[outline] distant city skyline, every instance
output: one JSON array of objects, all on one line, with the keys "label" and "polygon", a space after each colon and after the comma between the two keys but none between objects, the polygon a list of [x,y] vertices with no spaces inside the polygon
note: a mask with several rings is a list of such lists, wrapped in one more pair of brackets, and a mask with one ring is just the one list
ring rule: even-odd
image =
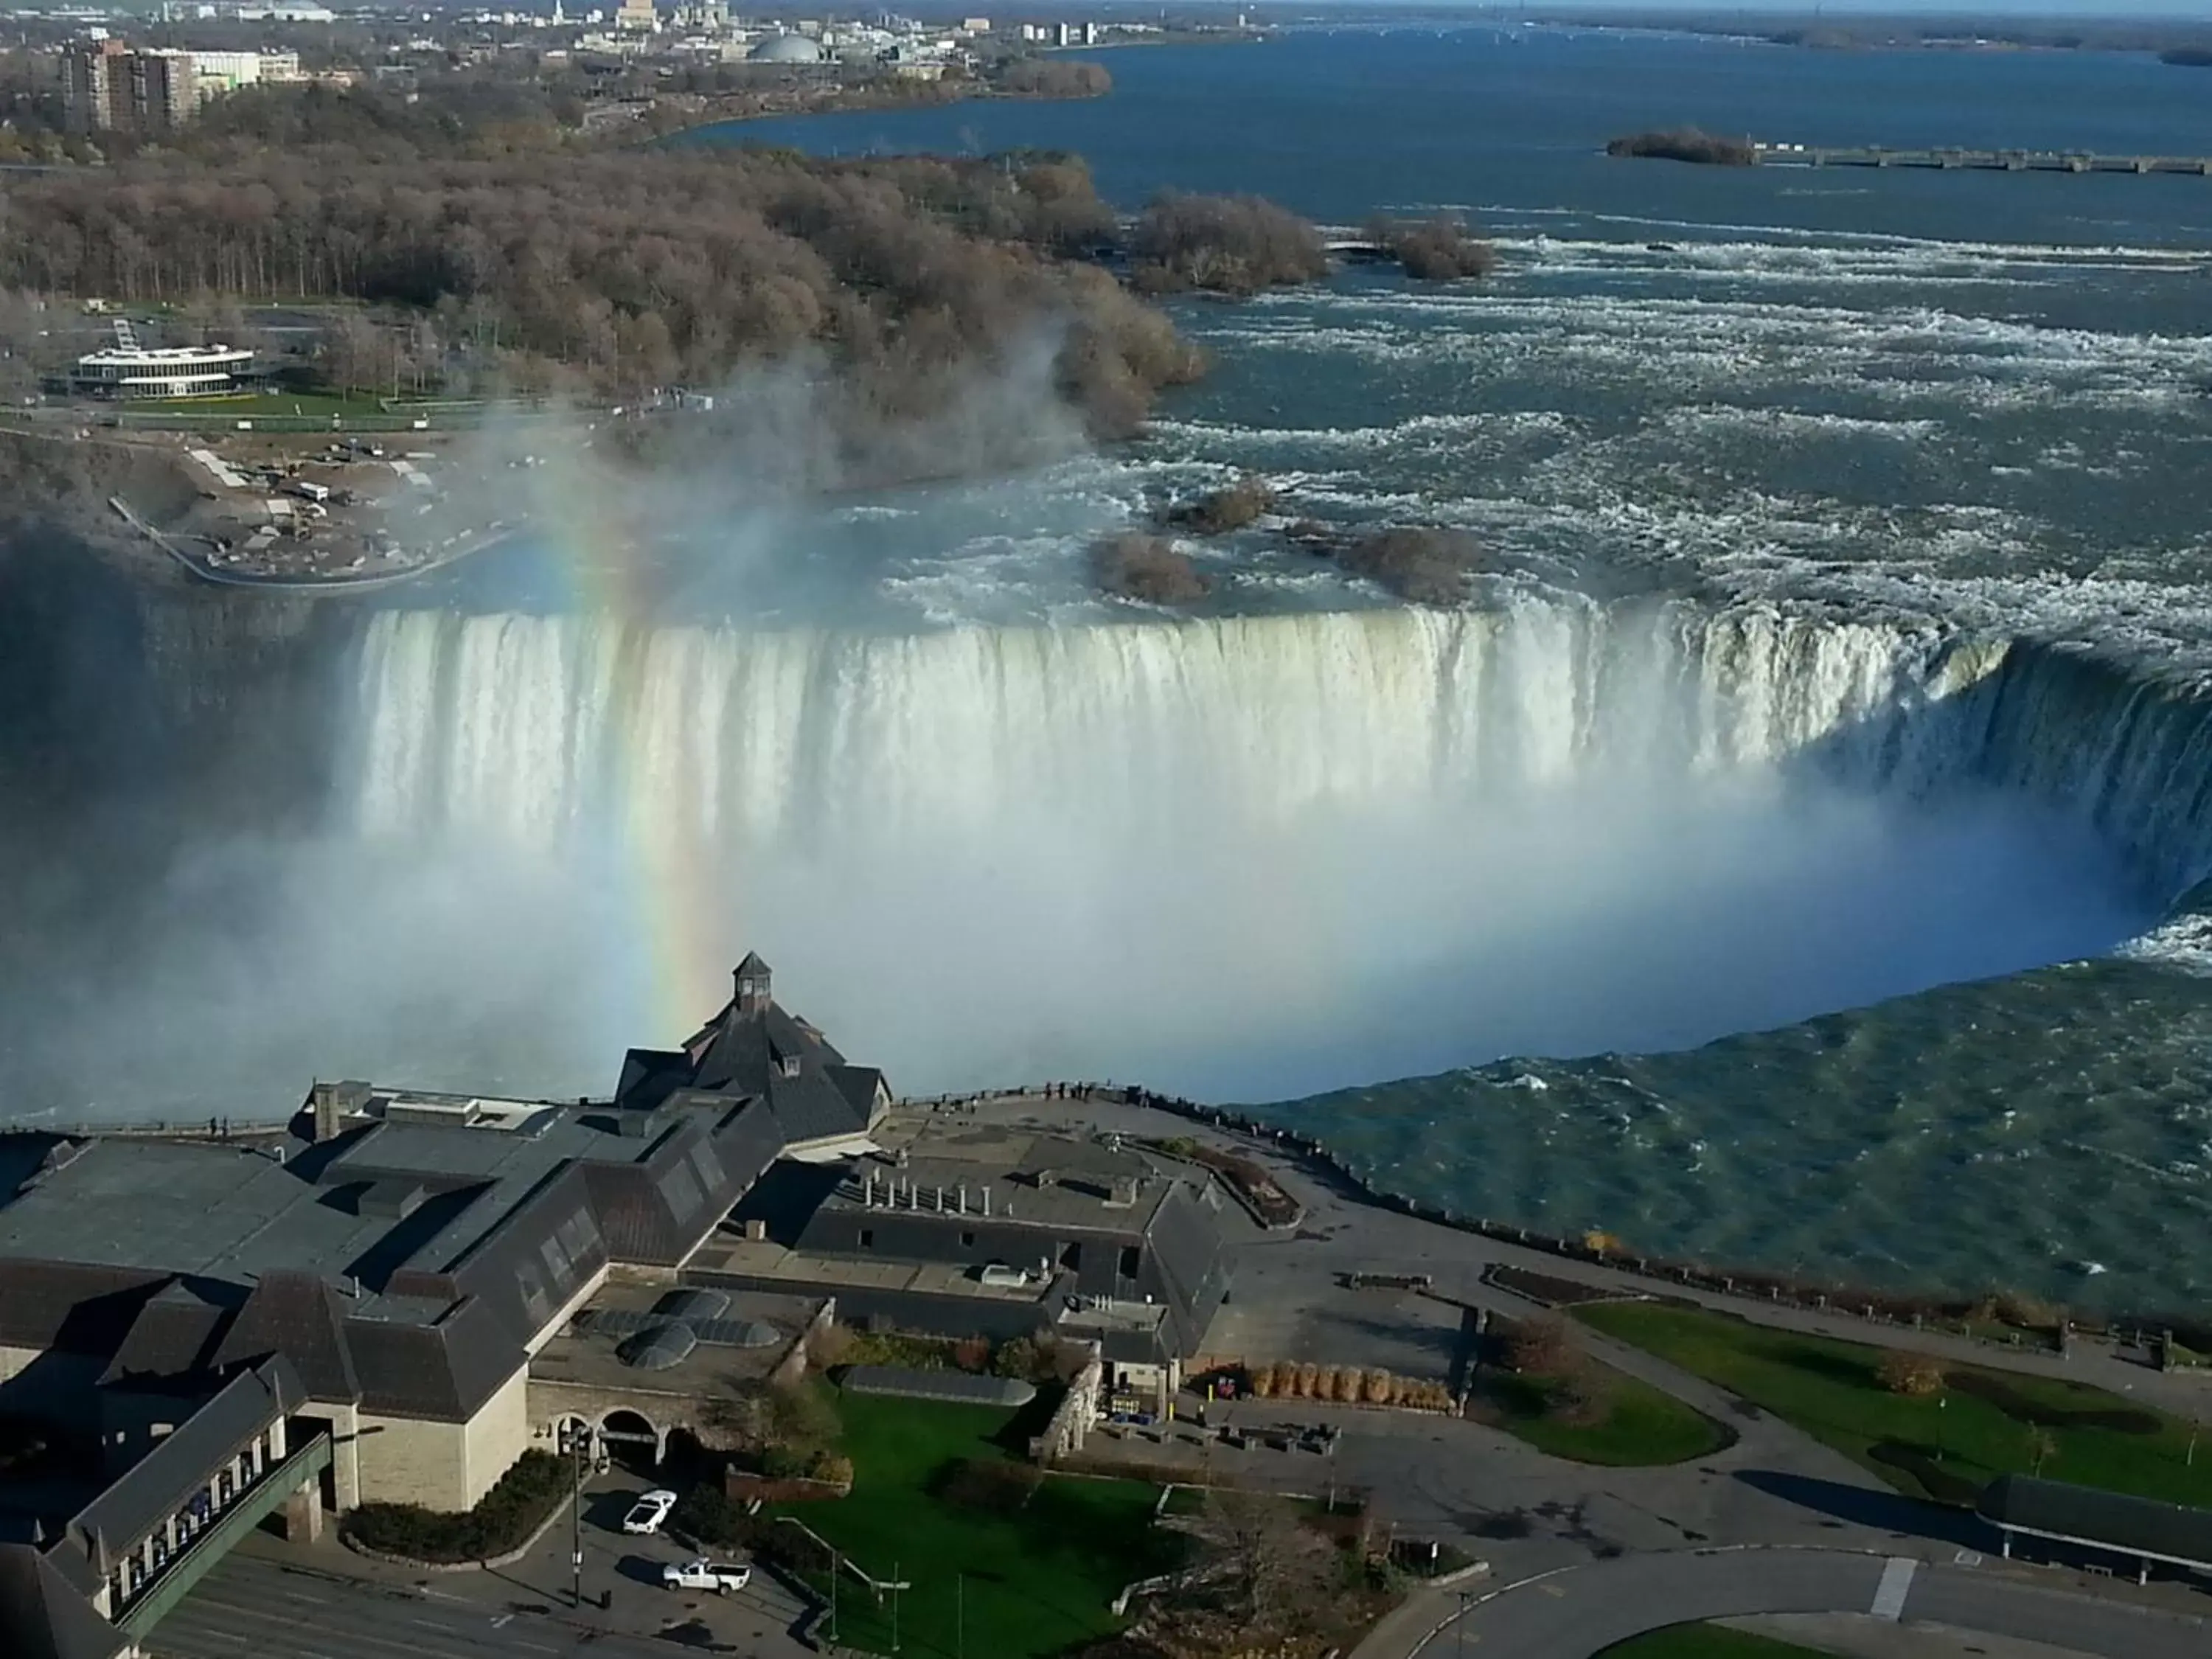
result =
[{"label": "distant city skyline", "polygon": [[1575,10],[1675,12],[1708,16],[1737,10],[1750,15],[1798,14],[1852,16],[2024,18],[2039,20],[2071,19],[2106,25],[2136,21],[2212,21],[2212,0],[2122,0],[2117,4],[2097,4],[2094,0],[1751,0],[1751,3],[1699,3],[1699,0],[1529,0],[1530,9],[1554,12]]}]

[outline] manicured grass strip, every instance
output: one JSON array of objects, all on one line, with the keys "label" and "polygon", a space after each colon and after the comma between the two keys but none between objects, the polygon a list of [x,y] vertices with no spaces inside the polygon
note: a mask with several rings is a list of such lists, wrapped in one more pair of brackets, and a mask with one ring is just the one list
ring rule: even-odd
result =
[{"label": "manicured grass strip", "polygon": [[1685,1624],[1646,1633],[1603,1650],[1598,1659],[1827,1659],[1822,1650],[1711,1624]]},{"label": "manicured grass strip", "polygon": [[1560,1415],[1553,1403],[1555,1388],[1546,1380],[1494,1371],[1482,1383],[1481,1397],[1497,1426],[1551,1455],[1596,1465],[1632,1467],[1678,1463],[1713,1454],[1731,1443],[1730,1432],[1686,1405],[1644,1381],[1585,1358],[1601,1408],[1587,1422]]},{"label": "manicured grass strip", "polygon": [[1730,1390],[1842,1452],[1909,1495],[1966,1505],[1999,1474],[2039,1472],[2047,1478],[2182,1504],[2212,1506],[2212,1443],[2191,1462],[2189,1425],[2103,1390],[2068,1381],[1946,1364],[1946,1384],[1938,1394],[1915,1398],[1886,1389],[1877,1376],[1884,1349],[1755,1325],[1735,1316],[1675,1304],[1603,1304],[1574,1310],[1576,1318]]},{"label": "manicured grass strip", "polygon": [[[1048,1476],[1017,1511],[999,1514],[957,1502],[948,1479],[965,1460],[1013,1461],[1006,1432],[1019,1414],[996,1408],[844,1395],[836,1402],[844,1427],[841,1447],[855,1466],[854,1492],[845,1499],[793,1505],[786,1509],[879,1581],[899,1577],[912,1586],[897,1598],[898,1648],[902,1655],[1036,1659],[1115,1632],[1110,1601],[1129,1582],[1173,1568],[1181,1557],[1182,1540],[1151,1524],[1158,1489],[1139,1482]],[[842,1644],[887,1653],[892,1646],[892,1597],[878,1604],[848,1576],[838,1591],[838,1636]]]},{"label": "manicured grass strip", "polygon": [[234,416],[250,419],[258,416],[293,416],[315,417],[374,416],[383,413],[379,400],[368,397],[270,391],[216,398],[138,400],[125,406],[130,409],[148,412]]}]

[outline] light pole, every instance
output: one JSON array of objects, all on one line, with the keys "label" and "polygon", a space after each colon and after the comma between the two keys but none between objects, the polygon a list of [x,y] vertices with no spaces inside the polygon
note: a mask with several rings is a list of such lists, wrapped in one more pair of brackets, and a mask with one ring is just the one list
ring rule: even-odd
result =
[{"label": "light pole", "polygon": [[964,1659],[964,1573],[956,1573],[956,1659]]},{"label": "light pole", "polygon": [[580,1579],[583,1558],[580,1527],[580,1492],[583,1476],[583,1425],[572,1419],[563,1428],[572,1458],[572,1605],[579,1608],[582,1606]]},{"label": "light pole", "polygon": [[899,1625],[900,1592],[903,1587],[901,1564],[895,1559],[894,1567],[894,1578],[891,1584],[892,1596],[892,1622],[891,1650],[894,1655],[900,1653]]}]

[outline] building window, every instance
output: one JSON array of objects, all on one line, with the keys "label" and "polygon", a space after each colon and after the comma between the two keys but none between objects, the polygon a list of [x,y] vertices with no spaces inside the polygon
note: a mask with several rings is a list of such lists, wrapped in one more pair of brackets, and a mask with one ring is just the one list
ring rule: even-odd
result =
[{"label": "building window", "polygon": [[1139,1275],[1140,1261],[1140,1250],[1139,1245],[1124,1245],[1121,1249],[1118,1271],[1123,1279],[1134,1279]]},{"label": "building window", "polygon": [[961,1243],[963,1248],[971,1249],[975,1246],[977,1240],[977,1234],[971,1231],[961,1233]]},{"label": "building window", "polygon": [[862,1229],[859,1236],[860,1248],[863,1249],[872,1249],[874,1246],[874,1231],[871,1229]]}]

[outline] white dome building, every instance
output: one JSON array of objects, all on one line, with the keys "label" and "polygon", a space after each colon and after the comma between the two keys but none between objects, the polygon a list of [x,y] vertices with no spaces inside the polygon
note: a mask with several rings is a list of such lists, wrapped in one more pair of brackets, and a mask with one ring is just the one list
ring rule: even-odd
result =
[{"label": "white dome building", "polygon": [[763,41],[749,53],[749,61],[767,64],[815,64],[823,61],[823,52],[817,42],[803,34],[784,33]]}]

